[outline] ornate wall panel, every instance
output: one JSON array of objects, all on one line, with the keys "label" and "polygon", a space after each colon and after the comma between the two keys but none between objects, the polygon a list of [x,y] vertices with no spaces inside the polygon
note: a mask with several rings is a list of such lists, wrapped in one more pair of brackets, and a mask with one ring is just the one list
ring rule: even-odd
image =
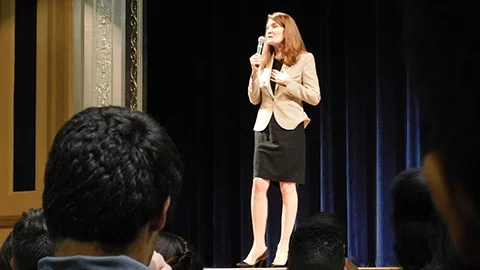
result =
[{"label": "ornate wall panel", "polygon": [[75,50],[75,81],[76,99],[75,106],[77,111],[90,106],[98,106],[117,105],[124,106],[137,110],[142,110],[143,84],[143,20],[143,0],[75,0],[75,30],[76,35]]}]

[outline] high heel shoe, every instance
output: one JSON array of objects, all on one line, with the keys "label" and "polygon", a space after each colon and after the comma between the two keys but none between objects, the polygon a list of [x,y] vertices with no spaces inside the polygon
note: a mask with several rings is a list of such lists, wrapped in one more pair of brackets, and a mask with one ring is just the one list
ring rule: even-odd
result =
[{"label": "high heel shoe", "polygon": [[248,268],[261,267],[265,267],[266,260],[268,256],[268,248],[262,255],[258,257],[253,265],[251,265],[247,263],[245,261],[241,261],[235,265],[239,268]]},{"label": "high heel shoe", "polygon": [[273,264],[269,267],[272,268],[286,268],[288,265],[288,258],[286,262],[284,263],[286,264],[280,265],[275,264],[271,263]]},{"label": "high heel shoe", "polygon": [[[270,268],[284,268],[288,266],[288,252],[285,254],[287,254],[285,259],[285,263],[283,264],[277,264],[276,265],[275,260],[274,261],[271,265]],[[278,256],[278,253],[277,254]]]}]

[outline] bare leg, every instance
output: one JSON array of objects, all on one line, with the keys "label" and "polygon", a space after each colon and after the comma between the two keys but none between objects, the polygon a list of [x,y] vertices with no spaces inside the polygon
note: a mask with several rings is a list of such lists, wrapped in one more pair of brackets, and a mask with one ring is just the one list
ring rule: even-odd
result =
[{"label": "bare leg", "polygon": [[253,265],[260,256],[264,253],[267,248],[265,240],[266,226],[267,219],[268,215],[268,205],[267,192],[269,187],[270,181],[260,178],[254,178],[252,187],[251,204],[252,226],[254,239],[252,247],[248,255],[244,261],[245,262],[251,265]]},{"label": "bare leg", "polygon": [[277,249],[276,255],[274,260],[272,264],[277,265],[283,265],[287,262],[290,237],[294,227],[297,213],[298,203],[298,198],[296,186],[296,182],[281,182],[280,187],[282,195],[282,214],[281,233],[281,237]]}]

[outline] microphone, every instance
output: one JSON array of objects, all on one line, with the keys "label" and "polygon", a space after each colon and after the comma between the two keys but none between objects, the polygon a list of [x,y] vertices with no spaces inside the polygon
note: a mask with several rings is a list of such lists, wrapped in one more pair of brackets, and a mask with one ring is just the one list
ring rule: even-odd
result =
[{"label": "microphone", "polygon": [[264,36],[260,36],[258,39],[257,52],[257,54],[261,54],[263,46],[265,40]]},{"label": "microphone", "polygon": [[[256,53],[260,55],[261,55],[262,50],[265,39],[264,36],[260,36],[258,39],[257,51]],[[257,64],[254,65],[258,68],[260,66]]]}]

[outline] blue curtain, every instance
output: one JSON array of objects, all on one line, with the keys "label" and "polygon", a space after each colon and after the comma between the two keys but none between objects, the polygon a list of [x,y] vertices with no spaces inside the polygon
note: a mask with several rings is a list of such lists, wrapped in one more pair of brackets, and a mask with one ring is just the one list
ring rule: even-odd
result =
[{"label": "blue curtain", "polygon": [[[156,36],[156,25],[169,25],[162,29],[162,35],[176,42],[176,53],[165,53],[165,39],[148,40],[148,111],[165,126],[177,144],[187,167],[182,193],[173,206],[166,229],[182,236],[191,241],[202,255],[207,267],[231,267],[246,256],[252,244],[250,206],[253,148],[253,125],[258,107],[249,103],[246,90],[250,69],[248,59],[255,51],[258,36],[263,34],[267,14],[276,11],[288,12],[296,20],[308,50],[315,54],[323,99],[317,108],[305,104],[305,110],[312,120],[306,130],[307,142],[307,166],[306,185],[298,188],[299,202],[298,223],[317,211],[329,211],[335,213],[345,222],[348,237],[347,252],[354,263],[360,266],[388,266],[396,264],[393,248],[389,186],[395,175],[405,169],[420,166],[422,153],[422,128],[419,108],[414,96],[408,87],[408,74],[403,63],[400,15],[391,1],[343,1],[335,0],[313,1],[299,0],[281,4],[273,1],[216,1],[193,3],[187,7],[177,2],[159,2],[160,7],[148,10],[148,37]],[[272,186],[269,191],[269,210],[267,241],[271,251],[269,261],[273,260],[280,233],[281,197],[279,189]],[[160,65],[167,69],[160,75],[151,72]],[[186,20],[192,23],[191,27],[182,27]]]}]

